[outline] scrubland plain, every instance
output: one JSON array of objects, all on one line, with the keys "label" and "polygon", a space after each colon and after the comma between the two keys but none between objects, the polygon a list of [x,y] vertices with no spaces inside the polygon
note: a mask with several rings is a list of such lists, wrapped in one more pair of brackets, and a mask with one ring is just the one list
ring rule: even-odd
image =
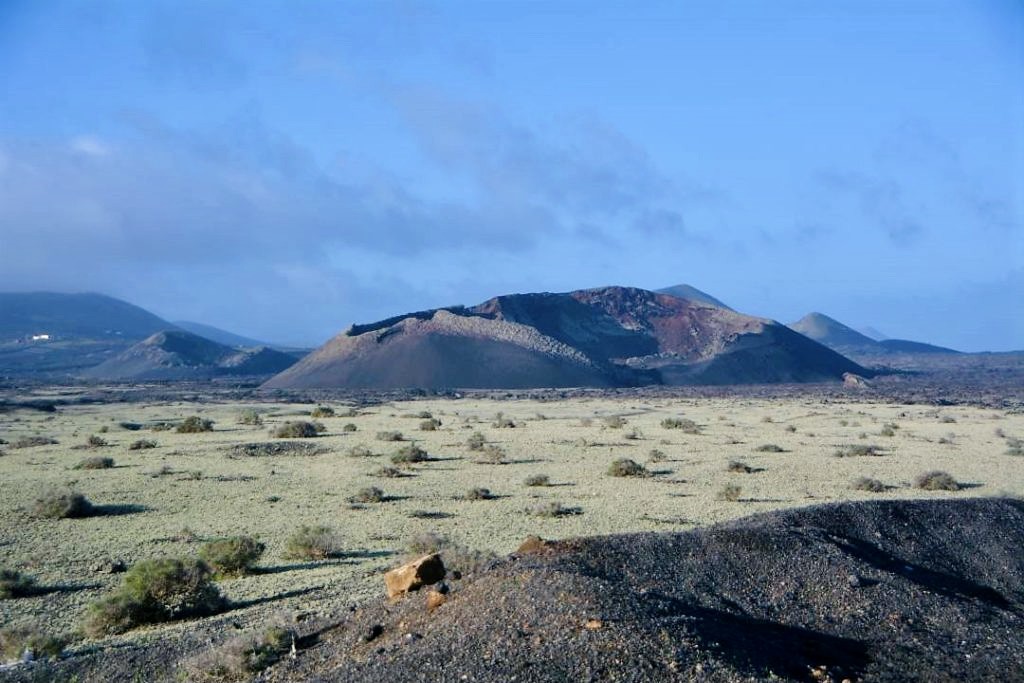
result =
[{"label": "scrubland plain", "polygon": [[[466,548],[502,555],[514,550],[529,534],[549,539],[645,530],[674,532],[769,510],[844,500],[1024,495],[1024,466],[1017,439],[1024,436],[1024,415],[994,409],[792,399],[638,399],[584,398],[548,401],[445,398],[368,405],[206,402],[116,403],[61,406],[55,414],[16,409],[0,419],[0,567],[34,577],[38,590],[28,597],[0,600],[0,620],[5,625],[32,624],[51,634],[77,630],[89,604],[109,594],[122,580],[111,568],[157,557],[195,557],[204,542],[229,536],[251,535],[267,546],[253,574],[218,581],[237,627],[259,625],[281,610],[317,615],[383,596],[381,573],[404,558],[415,535],[433,531]],[[287,540],[303,526],[330,526],[341,550],[322,560],[288,559]],[[37,498],[55,490],[82,493],[95,508],[91,517],[46,519],[35,510]],[[175,636],[196,625],[188,621],[136,629],[107,641]],[[320,423],[324,430],[307,438],[277,438],[272,434],[290,421]],[[919,476],[936,470],[951,475],[959,490],[925,490],[914,485]],[[212,422],[212,430],[180,434],[176,428],[191,416]],[[643,466],[620,476],[624,458]]]}]

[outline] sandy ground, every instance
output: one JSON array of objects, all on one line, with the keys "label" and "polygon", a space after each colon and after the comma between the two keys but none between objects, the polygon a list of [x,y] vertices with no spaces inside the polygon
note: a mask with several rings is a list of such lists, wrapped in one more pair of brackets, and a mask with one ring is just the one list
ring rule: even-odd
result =
[{"label": "sandy ground", "polygon": [[[234,611],[240,626],[261,621],[279,609],[327,612],[383,594],[380,572],[399,560],[411,535],[434,530],[469,548],[507,554],[531,533],[550,538],[646,530],[680,530],[773,509],[852,499],[1024,495],[1024,458],[1007,455],[1006,437],[1024,437],[1024,415],[975,408],[826,402],[807,400],[570,400],[555,402],[464,400],[426,400],[369,407],[356,416],[325,418],[326,435],[308,440],[324,450],[313,456],[228,457],[231,445],[273,441],[267,431],[288,419],[305,419],[313,405],[176,403],[91,405],[61,408],[57,415],[23,411],[0,416],[0,437],[11,443],[34,434],[56,437],[60,444],[17,449],[1,444],[0,469],[0,566],[24,571],[55,590],[39,596],[0,601],[0,625],[33,621],[54,632],[73,630],[90,602],[114,588],[121,578],[92,569],[110,558],[126,561],[193,554],[203,539],[239,534],[255,535],[267,545],[259,574],[220,583],[226,596],[250,605]],[[68,484],[98,505],[142,506],[87,519],[45,520],[32,516],[33,501],[42,490]],[[320,563],[282,559],[286,538],[302,524],[329,524],[344,535],[345,554]],[[427,450],[434,459],[411,468],[407,477],[392,479],[373,476],[402,444],[378,441],[375,434],[395,429]],[[149,424],[195,414],[215,421],[215,431],[202,434],[124,430],[121,420]],[[606,475],[610,462],[623,457],[646,463],[653,448],[664,452],[664,461],[647,463],[654,476],[623,479]],[[945,469],[966,487],[958,492],[924,492],[911,486],[918,473]],[[508,464],[480,464],[465,442],[475,430],[506,452]],[[581,514],[555,518],[534,517],[526,510],[546,500],[581,509]],[[348,498],[367,485],[381,487],[389,499],[354,510]],[[834,457],[837,448],[849,444],[874,444],[884,449],[881,457]],[[851,481],[861,475],[876,478],[888,485],[884,494],[851,490]],[[115,469],[75,470],[76,463],[91,455],[113,456]],[[139,630],[126,638],[160,637],[188,627],[187,623]],[[695,421],[699,434],[664,428],[660,421],[674,416]],[[237,416],[250,406],[264,415],[264,426],[239,426]],[[471,487],[487,487],[497,498],[483,501],[459,500]],[[420,431],[420,411],[427,411],[444,424],[436,431]],[[737,503],[716,499],[727,483],[743,487]],[[535,473],[549,476],[551,487],[527,487],[523,480]],[[127,445],[141,438],[157,441],[155,450],[129,451]],[[111,445],[89,450],[77,448],[95,433]],[[756,470],[745,474],[726,471],[729,460],[741,460]],[[375,457],[350,457],[346,451],[359,444],[373,450]],[[514,429],[492,426],[498,411],[515,421]],[[623,416],[627,424],[613,429],[604,423],[608,416]],[[763,444],[779,445],[783,453],[757,452]],[[176,540],[186,528],[201,540]],[[896,424],[895,436],[881,435],[885,424]],[[346,423],[356,424],[356,432],[343,432]]]}]

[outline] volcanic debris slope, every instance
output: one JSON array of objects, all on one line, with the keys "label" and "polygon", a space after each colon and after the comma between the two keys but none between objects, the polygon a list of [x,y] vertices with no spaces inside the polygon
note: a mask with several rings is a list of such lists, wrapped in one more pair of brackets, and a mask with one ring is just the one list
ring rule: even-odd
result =
[{"label": "volcanic debris slope", "polygon": [[166,330],[153,335],[95,367],[84,370],[81,375],[89,378],[119,380],[169,380],[202,379],[220,376],[250,376],[269,375],[282,371],[295,363],[295,357],[267,347],[240,349],[223,345],[182,330]]},{"label": "volcanic debris slope", "polygon": [[558,294],[546,293],[499,296],[473,307],[455,307],[412,313],[365,325],[355,325],[264,385],[269,388],[505,388],[759,383],[839,380],[844,372],[868,373],[856,363],[774,321],[746,316],[718,306],[635,288],[609,287]]},{"label": "volcanic debris slope", "polygon": [[684,533],[645,533],[542,543],[500,562],[469,580],[453,581],[445,604],[428,612],[423,595],[411,594],[394,605],[382,602],[358,610],[301,657],[274,670],[271,680],[362,681],[401,680],[543,681],[778,680],[811,681],[1024,681],[1024,501],[1005,499],[968,499],[956,501],[892,501],[833,504],[767,514]]}]

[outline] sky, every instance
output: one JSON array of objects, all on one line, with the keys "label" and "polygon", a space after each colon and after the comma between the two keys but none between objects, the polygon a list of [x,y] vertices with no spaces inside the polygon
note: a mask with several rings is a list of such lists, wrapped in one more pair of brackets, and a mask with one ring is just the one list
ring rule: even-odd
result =
[{"label": "sky", "polygon": [[356,322],[516,292],[561,291],[616,284],[652,289],[688,282],[746,313],[790,322],[817,310],[850,325],[969,351],[1024,349],[1024,3],[1017,0],[907,0],[614,2],[540,0],[278,2],[1,0],[0,5],[0,291],[95,291],[122,298],[172,320],[198,321],[271,342],[316,345]]}]

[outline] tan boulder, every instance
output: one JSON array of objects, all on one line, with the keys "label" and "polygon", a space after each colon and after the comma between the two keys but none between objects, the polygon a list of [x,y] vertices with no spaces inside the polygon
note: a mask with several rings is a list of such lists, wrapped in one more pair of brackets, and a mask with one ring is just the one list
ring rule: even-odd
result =
[{"label": "tan boulder", "polygon": [[387,572],[384,577],[388,596],[390,598],[416,590],[425,585],[431,585],[444,579],[446,571],[439,554],[433,553],[419,558]]},{"label": "tan boulder", "polygon": [[428,612],[432,612],[439,607],[447,602],[447,596],[436,590],[431,590],[427,593],[426,600],[426,607]]}]

